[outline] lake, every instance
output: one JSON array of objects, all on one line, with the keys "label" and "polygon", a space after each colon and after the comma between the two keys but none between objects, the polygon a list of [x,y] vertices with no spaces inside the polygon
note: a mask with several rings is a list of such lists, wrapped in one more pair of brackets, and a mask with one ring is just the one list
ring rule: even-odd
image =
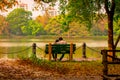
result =
[{"label": "lake", "polygon": [[[46,41],[45,39],[45,42],[43,38],[43,40],[37,39],[0,39],[0,58],[7,58],[5,57],[9,58],[7,57],[11,58],[24,57],[22,56],[27,57],[31,56],[29,55],[32,54],[32,47],[33,43],[37,43],[36,44],[38,48],[37,51],[40,53],[37,53],[39,57],[40,56],[41,57],[42,56],[43,58],[44,54],[44,49],[45,45],[49,43],[53,43],[55,41],[53,40],[48,40]],[[96,49],[94,50],[99,50],[100,52],[100,50],[105,48],[106,46],[107,48],[107,40],[94,40],[90,39],[84,40],[80,39],[82,40],[76,41],[69,40],[66,42],[70,43],[72,42],[76,44],[77,48],[78,48],[80,47],[79,53],[81,53],[81,47],[83,43],[84,42],[86,43],[87,47],[90,47]],[[89,50],[87,49],[89,53],[89,54],[93,55],[94,52],[91,50]],[[119,43],[117,47],[120,47],[120,43]],[[77,50],[76,52],[78,53]],[[81,54],[80,56],[82,56]]]},{"label": "lake", "polygon": [[[48,43],[53,43],[54,41],[53,40],[47,41],[44,42],[44,40],[42,41],[38,39],[34,39],[24,40],[18,40],[4,39],[0,39],[0,47],[13,47],[17,46],[15,47],[20,46],[30,46],[34,43],[35,43],[39,46],[42,47],[46,46],[44,45]],[[93,40],[81,40],[79,41],[75,41],[77,42],[73,41],[68,41],[68,43],[74,42],[73,43],[74,43],[78,46],[82,45],[84,41],[87,45],[87,46],[92,47],[107,47],[107,40],[97,40],[99,41]],[[118,47],[120,47],[120,43],[119,42]]]}]

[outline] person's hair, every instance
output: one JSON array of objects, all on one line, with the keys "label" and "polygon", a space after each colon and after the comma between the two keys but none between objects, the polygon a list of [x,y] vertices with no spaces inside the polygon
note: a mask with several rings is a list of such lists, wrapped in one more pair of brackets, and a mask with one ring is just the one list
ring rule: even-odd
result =
[{"label": "person's hair", "polygon": [[58,38],[57,40],[56,38],[55,42],[59,42]]},{"label": "person's hair", "polygon": [[63,40],[63,38],[61,37],[59,37],[59,40]]}]

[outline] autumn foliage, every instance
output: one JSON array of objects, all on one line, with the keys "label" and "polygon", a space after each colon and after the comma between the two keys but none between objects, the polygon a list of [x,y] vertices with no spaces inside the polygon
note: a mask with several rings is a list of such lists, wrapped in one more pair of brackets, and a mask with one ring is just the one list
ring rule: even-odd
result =
[{"label": "autumn foliage", "polygon": [[7,8],[11,8],[19,3],[15,0],[0,0],[0,10],[3,11],[7,11]]}]

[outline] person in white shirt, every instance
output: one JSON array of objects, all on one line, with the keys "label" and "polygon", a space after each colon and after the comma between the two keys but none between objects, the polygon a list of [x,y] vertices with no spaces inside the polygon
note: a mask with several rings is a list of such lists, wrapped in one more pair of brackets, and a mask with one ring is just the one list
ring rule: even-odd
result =
[{"label": "person in white shirt", "polygon": [[67,42],[62,39],[64,38],[60,37],[59,38],[59,42],[58,40],[57,44],[67,44]]}]

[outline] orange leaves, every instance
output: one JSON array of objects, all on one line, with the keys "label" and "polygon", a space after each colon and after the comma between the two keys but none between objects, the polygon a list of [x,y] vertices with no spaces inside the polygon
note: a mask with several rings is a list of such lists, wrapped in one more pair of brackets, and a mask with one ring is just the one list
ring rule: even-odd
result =
[{"label": "orange leaves", "polygon": [[16,0],[8,0],[10,1],[6,0],[2,0],[1,2],[0,0],[0,10],[3,11],[7,11],[8,8],[12,8],[13,6],[14,4],[14,6],[19,4],[18,3]]},{"label": "orange leaves", "polygon": [[[52,64],[46,63],[45,61],[44,64],[38,65],[33,63],[29,60],[0,60],[0,80],[14,79],[15,80],[31,79],[50,80],[77,80],[75,79],[80,80],[103,80],[101,79],[100,79],[102,74],[102,69],[103,67],[101,63],[99,62],[51,62]],[[119,65],[116,66],[112,65],[110,69],[110,73],[116,73],[116,71],[119,75],[120,72]],[[50,70],[51,65],[52,67],[51,69]],[[53,65],[53,63],[55,64]],[[55,66],[54,68],[53,66],[54,66]],[[49,66],[46,66],[47,65]]]},{"label": "orange leaves", "polygon": [[0,15],[0,35],[3,34],[9,34],[8,23],[5,19],[6,18]]}]

